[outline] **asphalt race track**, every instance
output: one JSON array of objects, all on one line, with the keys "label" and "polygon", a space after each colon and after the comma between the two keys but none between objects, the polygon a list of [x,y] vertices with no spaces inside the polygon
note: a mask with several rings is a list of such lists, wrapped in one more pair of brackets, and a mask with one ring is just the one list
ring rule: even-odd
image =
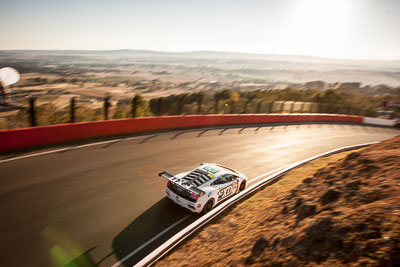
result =
[{"label": "asphalt race track", "polygon": [[[330,124],[304,124],[298,125],[204,130],[156,135],[112,142],[7,161],[0,161],[1,186],[0,191],[0,233],[1,237],[0,266],[36,266],[63,265],[69,261],[67,254],[75,255],[74,261],[103,266],[110,266],[123,259],[122,265],[131,266],[179,230],[197,218],[174,205],[164,198],[165,180],[156,176],[159,171],[167,170],[174,174],[192,169],[202,162],[214,162],[229,166],[242,172],[251,178],[294,162],[340,147],[357,144],[384,140],[400,134],[400,130],[365,126]],[[124,257],[182,218],[182,222],[125,260]]]}]

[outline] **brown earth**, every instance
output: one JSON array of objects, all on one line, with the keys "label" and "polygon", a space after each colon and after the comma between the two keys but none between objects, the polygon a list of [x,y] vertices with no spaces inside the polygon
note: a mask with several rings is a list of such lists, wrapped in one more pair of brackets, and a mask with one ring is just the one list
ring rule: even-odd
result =
[{"label": "brown earth", "polygon": [[224,214],[220,218],[197,233],[189,240],[184,242],[176,249],[155,265],[160,266],[241,266],[245,265],[266,266],[342,266],[400,266],[400,136],[360,150],[343,153],[326,158],[321,158],[290,172],[280,181],[264,189]]}]

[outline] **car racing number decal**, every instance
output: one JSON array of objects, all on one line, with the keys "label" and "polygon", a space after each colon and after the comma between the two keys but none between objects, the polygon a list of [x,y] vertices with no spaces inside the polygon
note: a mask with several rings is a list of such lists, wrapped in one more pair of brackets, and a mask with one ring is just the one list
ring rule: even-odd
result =
[{"label": "car racing number decal", "polygon": [[237,181],[232,184],[228,186],[223,188],[219,188],[218,196],[218,200],[220,200],[228,196],[237,191],[238,183]]}]

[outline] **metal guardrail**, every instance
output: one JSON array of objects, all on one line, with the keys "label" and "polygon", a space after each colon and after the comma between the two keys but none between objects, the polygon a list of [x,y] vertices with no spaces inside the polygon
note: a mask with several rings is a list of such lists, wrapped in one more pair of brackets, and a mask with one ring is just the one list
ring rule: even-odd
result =
[{"label": "metal guardrail", "polygon": [[289,171],[299,167],[315,159],[332,155],[338,153],[368,146],[379,142],[371,142],[373,143],[357,144],[359,145],[348,146],[332,150],[312,157],[286,166],[286,167],[276,173],[265,178],[236,195],[215,208],[179,232],[155,250],[140,261],[134,266],[150,266],[152,265],[181,242],[200,229],[209,222],[214,219],[229,207],[271,183],[277,181]]}]

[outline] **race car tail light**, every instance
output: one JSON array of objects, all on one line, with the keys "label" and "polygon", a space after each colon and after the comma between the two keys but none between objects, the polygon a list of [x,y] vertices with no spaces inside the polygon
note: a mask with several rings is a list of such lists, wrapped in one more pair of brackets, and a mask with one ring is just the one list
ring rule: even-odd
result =
[{"label": "race car tail light", "polygon": [[170,180],[168,180],[167,185],[167,187],[170,187],[172,183]]},{"label": "race car tail light", "polygon": [[190,198],[194,200],[197,200],[199,197],[200,196],[194,193],[190,193]]},{"label": "race car tail light", "polygon": [[198,194],[191,192],[190,194],[190,198],[194,200],[198,200],[197,199],[205,194],[204,192],[200,192],[200,194]]}]

